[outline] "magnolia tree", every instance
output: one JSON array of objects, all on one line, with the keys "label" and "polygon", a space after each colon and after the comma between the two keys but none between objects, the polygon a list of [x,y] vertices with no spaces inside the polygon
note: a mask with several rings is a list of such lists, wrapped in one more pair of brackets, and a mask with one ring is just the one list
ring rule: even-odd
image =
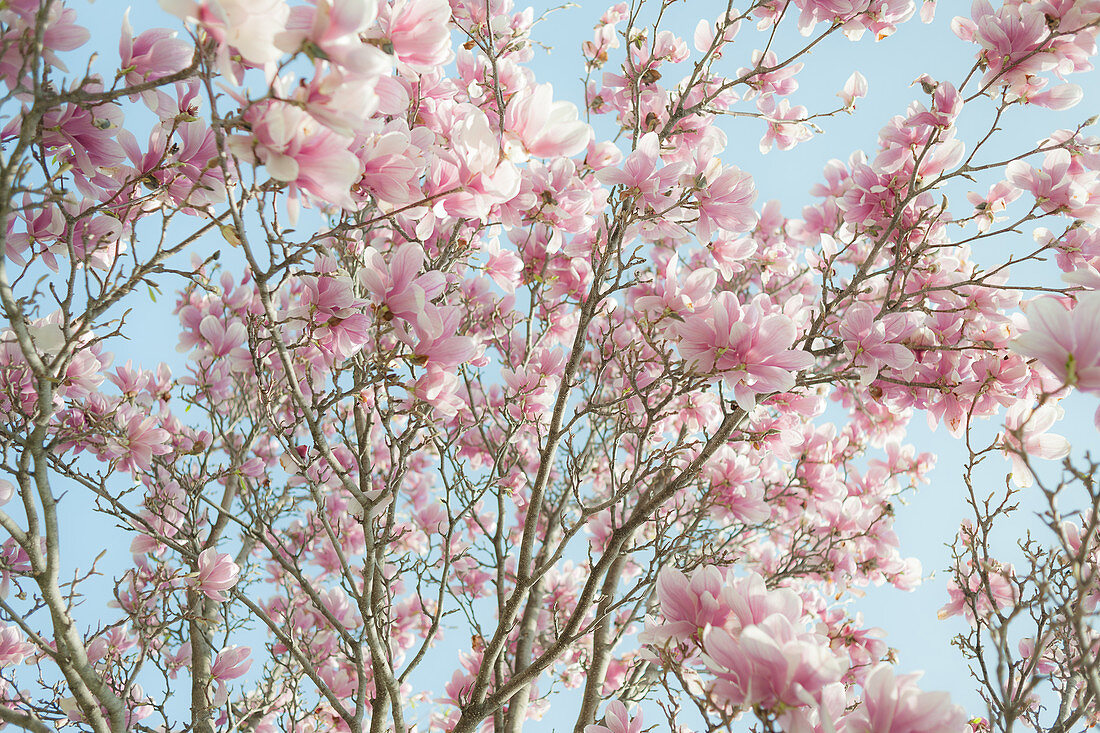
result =
[{"label": "magnolia tree", "polygon": [[[95,74],[78,13],[57,0],[0,2],[0,309],[0,503],[0,722],[30,731],[517,731],[544,714],[579,733],[639,733],[642,708],[666,730],[891,733],[1082,729],[1100,719],[1100,493],[1095,462],[1067,462],[1060,481],[1033,475],[1032,460],[1067,456],[1068,442],[1052,433],[1066,395],[1100,389],[1100,141],[1079,127],[1032,132],[1035,143],[1013,150],[1001,130],[1075,105],[1083,91],[1064,77],[1089,69],[1100,27],[1100,0],[980,0],[951,26],[974,60],[950,78],[920,77],[913,102],[847,161],[830,161],[797,218],[762,204],[719,122],[736,115],[763,133],[759,148],[791,149],[867,93],[864,77],[852,73],[835,108],[811,111],[790,101],[809,51],[869,34],[883,41],[913,16],[932,21],[933,0],[751,0],[737,4],[639,0],[610,7],[581,49],[588,87],[581,105],[561,101],[532,72],[534,13],[498,0],[161,0],[173,29],[135,30],[125,21],[109,74]],[[933,460],[905,443],[908,421],[925,418],[966,443],[969,511],[956,540],[943,616],[962,615],[971,626],[956,642],[985,705],[966,711],[904,670],[852,601],[868,583],[913,588],[923,573],[893,533],[896,497],[925,478]],[[175,288],[182,367],[115,362],[152,287]],[[1023,498],[1043,506],[1040,522],[1014,545],[995,539]],[[90,560],[102,548],[122,546],[132,556],[114,566]],[[980,417],[1004,428],[983,440],[972,428]]]}]

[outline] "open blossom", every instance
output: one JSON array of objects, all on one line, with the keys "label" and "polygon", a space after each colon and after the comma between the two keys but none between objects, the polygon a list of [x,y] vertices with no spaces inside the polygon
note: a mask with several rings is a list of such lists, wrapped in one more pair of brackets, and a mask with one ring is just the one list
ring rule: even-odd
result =
[{"label": "open blossom", "polygon": [[1011,345],[1014,350],[1030,358],[1035,358],[1068,386],[1074,386],[1086,392],[1100,392],[1100,291],[1090,291],[1077,296],[1077,305],[1069,310],[1058,297],[1044,297],[1032,301],[1026,308],[1030,328]]},{"label": "open blossom", "polygon": [[967,199],[975,208],[979,233],[984,233],[996,222],[1005,218],[1000,212],[1007,210],[1007,205],[1017,199],[1021,194],[1020,190],[1004,180],[991,186],[984,197],[976,192],[967,192]]},{"label": "open blossom", "polygon": [[391,3],[383,3],[381,7],[381,39],[388,43],[397,59],[416,70],[426,70],[448,63],[453,57],[448,22],[451,16],[451,8],[446,0],[395,0]]},{"label": "open blossom", "polygon": [[915,357],[910,349],[899,343],[913,331],[914,327],[903,314],[889,314],[877,319],[873,307],[866,303],[860,302],[852,306],[846,313],[839,327],[839,331],[846,347],[853,359],[853,364],[859,372],[861,384],[868,385],[874,380],[884,365],[896,370],[906,370],[915,363]]},{"label": "open blossom", "polygon": [[[1063,436],[1048,432],[1058,420],[1062,418],[1064,410],[1056,404],[1046,403],[1033,410],[1024,402],[1018,402],[1008,408],[1005,418],[1005,431],[1002,436],[1006,452],[1012,460],[1012,480],[1017,487],[1027,487],[1032,485],[1033,477],[1022,454],[1044,459],[1055,459],[1065,457],[1070,451],[1070,442]],[[1017,438],[1017,432],[1022,434]]]},{"label": "open blossom", "polygon": [[171,436],[167,431],[157,426],[157,420],[143,411],[129,406],[119,407],[116,417],[120,434],[109,436],[101,457],[110,460],[118,459],[117,468],[121,470],[129,470],[135,474],[139,471],[152,469],[152,456],[169,454],[172,450],[169,444]]},{"label": "open blossom", "polygon": [[706,184],[696,192],[697,206],[699,217],[696,227],[696,233],[701,242],[710,242],[718,228],[729,232],[741,232],[752,226],[758,217],[751,206],[757,195],[751,176],[734,167],[722,169],[721,164],[709,166],[706,172]]},{"label": "open blossom", "polygon": [[236,48],[245,60],[259,66],[276,61],[282,52],[275,45],[276,35],[284,30],[289,14],[289,7],[284,0],[160,0],[160,7],[180,18],[201,24],[217,41]]},{"label": "open blossom", "polygon": [[147,30],[134,38],[129,20],[129,8],[124,16],[119,46],[120,68],[126,72],[126,82],[131,85],[138,84],[144,81],[162,78],[185,68],[190,64],[194,53],[193,45],[178,38],[176,32],[161,28]]},{"label": "open blossom", "polygon": [[197,572],[193,580],[194,585],[198,591],[215,601],[222,602],[228,600],[227,591],[234,587],[238,580],[240,569],[228,554],[217,553],[214,548],[207,548],[198,555]]},{"label": "open blossom", "polygon": [[22,663],[25,658],[34,653],[35,647],[26,641],[24,635],[15,625],[0,625],[0,669]]},{"label": "open blossom", "polygon": [[660,602],[662,620],[658,623],[650,621],[640,640],[644,643],[660,644],[669,639],[679,642],[692,638],[709,627],[722,627],[732,612],[723,593],[725,578],[723,571],[718,568],[709,566],[697,570],[689,577],[677,569],[670,567],[663,568],[658,576],[656,588]]},{"label": "open blossom", "polygon": [[505,127],[508,132],[516,137],[526,152],[533,156],[540,157],[573,156],[586,149],[593,133],[588,124],[578,119],[577,107],[568,101],[553,101],[551,84],[541,84],[525,94],[514,99],[508,104],[505,114]]},{"label": "open blossom", "polygon": [[707,668],[717,677],[713,689],[716,696],[732,705],[758,705],[765,708],[796,707],[819,703],[824,688],[839,681],[847,670],[847,659],[832,652],[828,639],[805,629],[808,622],[799,596],[789,589],[768,590],[760,576],[754,573],[748,577],[728,582],[723,589],[723,600],[733,612],[725,627],[712,629],[706,633],[703,643]]},{"label": "open blossom", "polygon": [[667,190],[676,179],[683,168],[682,164],[676,163],[660,167],[660,141],[656,133],[648,132],[640,138],[636,148],[624,161],[621,168],[605,167],[596,173],[598,180],[607,185],[620,185],[624,187],[624,193],[641,197],[641,203],[654,207],[658,206],[663,192]]},{"label": "open blossom", "polygon": [[1017,591],[1012,581],[1014,571],[1011,565],[1002,565],[991,560],[982,571],[976,569],[971,560],[967,560],[965,567],[960,572],[967,585],[965,590],[958,584],[958,578],[952,578],[948,583],[949,602],[938,611],[938,616],[941,620],[961,614],[972,623],[976,613],[984,617],[996,611],[1011,607],[1016,602]]},{"label": "open blossom", "polygon": [[277,100],[268,100],[249,107],[244,116],[250,126],[250,134],[229,136],[229,146],[233,153],[243,160],[263,164],[268,174],[276,180],[290,184],[290,203],[296,203],[299,190],[319,203],[351,209],[354,205],[349,189],[362,177],[359,158],[349,148],[352,140],[335,132],[295,105]]},{"label": "open blossom", "polygon": [[987,71],[981,80],[983,85],[996,82],[1016,91],[1026,87],[1031,78],[1056,66],[1057,62],[1052,53],[1036,53],[1051,35],[1046,16],[1038,4],[1025,3],[1021,4],[1006,3],[995,11],[989,0],[973,0],[970,19],[959,17],[953,18],[952,29],[961,39],[979,44],[981,48],[978,55]]},{"label": "open blossom", "polygon": [[377,13],[377,0],[318,0],[310,5],[299,5],[291,8],[285,29],[276,35],[275,44],[284,52],[295,53],[307,43],[319,50],[324,58],[337,64],[356,74],[369,74],[385,67],[384,53],[378,48],[361,42],[360,34],[369,28]]},{"label": "open blossom", "polygon": [[427,302],[441,294],[445,282],[442,273],[434,271],[419,273],[426,260],[423,248],[416,242],[407,242],[392,252],[388,263],[379,251],[369,247],[364,253],[364,266],[359,272],[358,276],[361,284],[383,310],[382,316],[386,321],[395,316],[408,320],[415,320],[424,310]]},{"label": "open blossom", "polygon": [[811,129],[803,122],[809,115],[805,106],[791,107],[789,100],[783,99],[777,104],[773,96],[765,96],[758,101],[757,106],[767,123],[765,134],[759,145],[760,153],[768,153],[775,144],[782,150],[788,150],[812,137]]},{"label": "open blossom", "polygon": [[843,733],[963,733],[969,730],[965,710],[951,702],[950,694],[943,692],[923,692],[915,685],[921,674],[913,674],[896,677],[889,664],[879,664],[869,675],[863,686],[863,698],[859,706],[845,718],[839,729]]},{"label": "open blossom", "polygon": [[616,699],[608,704],[605,710],[604,725],[587,725],[584,733],[641,733],[642,727],[642,714],[639,710],[635,716],[631,717],[625,705]]},{"label": "open blossom", "polygon": [[366,302],[354,296],[353,283],[347,275],[339,277],[323,277],[303,276],[300,280],[302,286],[300,305],[290,310],[288,316],[300,322],[301,327],[311,334],[322,350],[337,360],[343,360],[357,353],[369,339],[371,320],[363,311]]},{"label": "open blossom", "polygon": [[741,306],[733,292],[723,291],[708,308],[691,313],[677,328],[679,337],[678,348],[682,357],[696,372],[720,374],[724,382],[734,387],[738,404],[748,412],[755,404],[755,395],[770,392],[785,392],[795,385],[795,373],[813,364],[813,357],[808,353],[790,349],[798,335],[793,321],[780,312],[764,312],[757,301]]},{"label": "open blossom", "polygon": [[1035,168],[1023,160],[1014,160],[1005,168],[1007,181],[1020,190],[1030,192],[1036,199],[1037,204],[1044,212],[1051,213],[1065,211],[1078,218],[1087,219],[1097,216],[1100,206],[1097,202],[1100,197],[1100,186],[1096,172],[1080,172],[1073,170],[1073,161],[1070,152],[1062,148],[1049,152],[1044,158],[1042,168]]}]

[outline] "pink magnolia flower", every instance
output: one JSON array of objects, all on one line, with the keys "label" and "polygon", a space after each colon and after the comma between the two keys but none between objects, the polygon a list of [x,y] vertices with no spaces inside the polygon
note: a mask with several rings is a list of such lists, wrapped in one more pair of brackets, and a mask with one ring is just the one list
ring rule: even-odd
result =
[{"label": "pink magnolia flower", "polygon": [[232,559],[230,555],[217,553],[214,548],[207,548],[198,555],[197,572],[193,580],[193,584],[196,589],[214,601],[223,602],[229,599],[226,592],[235,586],[239,578],[240,568]]},{"label": "pink magnolia flower", "polygon": [[859,302],[849,308],[839,326],[839,332],[846,348],[852,356],[854,365],[859,372],[861,384],[868,385],[875,379],[884,365],[896,370],[905,370],[914,364],[915,358],[911,350],[898,342],[904,339],[916,328],[904,314],[888,314],[876,320],[875,309],[867,303]]},{"label": "pink magnolia flower", "polygon": [[[124,120],[124,113],[116,105],[101,105],[91,109],[82,105],[68,104],[48,108],[42,120],[41,144],[48,150],[59,153],[63,159],[72,161],[75,167],[90,178],[94,176],[98,167],[117,165],[125,159],[124,150],[115,138]],[[99,91],[99,85],[93,84],[83,86],[83,91],[90,92]]]},{"label": "pink magnolia flower", "polygon": [[483,110],[473,105],[462,102],[450,109],[446,123],[459,171],[453,171],[453,164],[445,164],[442,160],[433,172],[438,178],[436,190],[450,189],[456,185],[463,186],[464,190],[449,197],[443,202],[444,209],[452,215],[479,218],[487,217],[492,204],[506,202],[520,192],[521,177],[515,164],[500,155],[501,145]]},{"label": "pink magnolia flower", "polygon": [[1089,205],[1094,196],[1100,194],[1100,189],[1097,185],[1097,176],[1095,172],[1079,173],[1071,170],[1072,160],[1070,152],[1061,148],[1047,153],[1041,169],[1034,168],[1024,160],[1014,160],[1005,168],[1007,181],[1022,191],[1027,191],[1034,195],[1039,206],[1044,212],[1051,213],[1065,211],[1079,218],[1088,218],[1097,208],[1095,204]]},{"label": "pink magnolia flower", "polygon": [[211,667],[210,674],[216,685],[213,706],[219,707],[225,704],[228,698],[228,690],[225,681],[242,677],[250,668],[252,663],[250,647],[231,646],[222,649],[217,655]]},{"label": "pink magnolia flower", "polygon": [[813,364],[814,358],[808,353],[790,349],[798,335],[793,321],[780,312],[765,312],[756,301],[742,307],[733,293],[724,290],[708,308],[692,313],[676,328],[679,338],[677,346],[682,358],[700,373],[716,373],[729,385],[734,387],[738,404],[748,412],[754,407],[756,394],[787,391],[794,386],[796,372]]},{"label": "pink magnolia flower", "polygon": [[359,36],[370,27],[377,14],[378,0],[315,0],[310,4],[292,7],[284,29],[275,36],[275,44],[286,53],[296,53],[306,44],[312,44],[311,53],[337,64],[356,74],[385,69],[384,53],[378,48],[362,43]]},{"label": "pink magnolia flower", "polygon": [[641,639],[643,643],[660,644],[669,639],[683,641],[698,635],[708,627],[720,627],[724,625],[731,611],[723,596],[725,577],[721,570],[711,565],[695,571],[690,578],[676,568],[664,567],[658,576],[657,591],[660,602],[662,621],[658,623],[649,622]]},{"label": "pink magnolia flower", "polygon": [[205,345],[210,354],[216,358],[228,355],[243,344],[247,337],[247,331],[243,323],[235,320],[227,324],[215,315],[206,315],[200,323],[199,328],[200,333],[205,341]]},{"label": "pink magnolia flower", "polygon": [[[747,77],[746,83],[750,89],[744,95],[744,99],[751,99],[759,94],[785,96],[797,91],[798,83],[794,76],[804,67],[803,63],[780,65],[778,57],[773,50],[765,53],[758,49],[753,51],[751,59],[753,66],[740,68],[736,73],[736,78]],[[759,70],[778,67],[775,71],[765,72]]]},{"label": "pink magnolia flower", "polygon": [[701,242],[710,242],[718,228],[729,232],[742,232],[751,227],[756,221],[757,217],[751,205],[757,197],[752,177],[733,166],[723,170],[720,164],[706,172],[706,180],[696,192],[697,206],[699,217],[696,226],[696,234]]},{"label": "pink magnolia flower", "polygon": [[693,269],[685,275],[681,274],[679,256],[672,253],[659,268],[658,276],[649,288],[649,294],[641,295],[634,299],[634,308],[637,312],[645,314],[645,318],[655,323],[663,321],[668,316],[680,320],[701,308],[706,308],[711,302],[718,274],[712,269],[705,267]]},{"label": "pink magnolia flower", "polygon": [[250,658],[251,648],[246,646],[231,646],[222,649],[217,655],[211,667],[211,676],[217,680],[228,680],[241,677],[248,671],[252,663]]},{"label": "pink magnolia flower", "polygon": [[855,105],[855,99],[866,97],[868,90],[868,84],[866,78],[859,72],[855,70],[845,83],[841,91],[836,96],[840,97],[846,110],[851,110]]},{"label": "pink magnolia flower", "polygon": [[1029,78],[1055,67],[1057,63],[1052,54],[1035,53],[1051,35],[1044,12],[1036,5],[1007,3],[995,10],[988,0],[973,0],[970,19],[956,17],[952,22],[952,29],[961,39],[979,44],[982,48],[978,55],[985,63],[987,70],[982,80],[983,85],[996,81],[1013,89],[1027,84]]},{"label": "pink magnolia flower", "polygon": [[22,663],[25,658],[34,652],[34,646],[27,642],[18,627],[7,624],[0,626],[0,668],[8,667]]},{"label": "pink magnolia flower", "polygon": [[25,225],[25,231],[12,231],[17,217],[10,217],[8,222],[9,230],[6,240],[6,255],[19,265],[25,264],[23,253],[32,248],[33,252],[56,241],[65,232],[65,218],[61,208],[53,204],[32,203],[30,196],[24,195],[22,199],[22,205],[16,212],[17,216]]},{"label": "pink magnolia flower", "polygon": [[844,733],[963,733],[968,730],[967,716],[962,708],[952,703],[947,692],[923,692],[915,685],[920,673],[896,677],[890,665],[884,663],[876,666],[863,685],[863,701],[853,712],[845,717],[840,730]]},{"label": "pink magnolia flower", "polygon": [[406,242],[392,252],[388,263],[379,251],[372,248],[367,249],[364,254],[364,265],[357,275],[361,284],[372,297],[382,308],[381,318],[388,320],[394,316],[410,321],[415,320],[424,309],[427,303],[435,298],[442,292],[445,282],[442,273],[435,271],[420,273],[426,259],[423,248],[416,242]]},{"label": "pink magnolia flower", "polygon": [[846,671],[846,662],[830,649],[827,639],[802,631],[785,616],[777,613],[769,616],[759,623],[742,629],[736,636],[724,629],[714,629],[705,637],[706,665],[719,678],[714,687],[715,695],[732,705],[759,705],[765,708],[796,707],[818,703],[824,687],[841,679]]},{"label": "pink magnolia flower", "polygon": [[345,275],[337,277],[324,276],[320,277],[304,276],[300,278],[301,286],[299,305],[291,309],[287,316],[298,321],[312,336],[323,351],[339,361],[356,354],[369,340],[371,318],[363,312],[366,301],[355,297],[351,279]]},{"label": "pink magnolia flower", "polygon": [[641,710],[632,718],[624,704],[617,700],[609,702],[605,710],[604,725],[587,725],[584,733],[640,733],[642,729],[642,715]]},{"label": "pink magnolia flower", "polygon": [[421,313],[412,324],[412,329],[403,329],[398,332],[398,337],[413,349],[418,362],[427,366],[436,366],[442,369],[452,369],[475,356],[477,349],[473,338],[458,335],[463,314],[460,308],[430,306]]},{"label": "pink magnolia flower", "polygon": [[803,106],[791,107],[789,100],[783,99],[777,104],[773,96],[765,96],[758,101],[757,106],[767,123],[767,129],[759,145],[760,153],[768,153],[775,144],[782,150],[788,150],[812,137],[811,129],[803,122],[809,115],[807,109]]},{"label": "pink magnolia flower", "polygon": [[642,136],[636,148],[626,159],[621,168],[604,167],[595,174],[601,182],[607,185],[622,185],[627,193],[640,196],[644,204],[654,207],[659,205],[661,195],[669,188],[679,175],[683,167],[683,163],[676,163],[657,168],[660,161],[660,141],[656,133],[650,132]]},{"label": "pink magnolia flower", "polygon": [[147,30],[134,39],[129,19],[129,8],[124,15],[119,45],[120,65],[120,73],[125,72],[126,83],[133,85],[146,81],[158,79],[184,69],[191,63],[194,52],[193,45],[178,38],[176,32],[161,28]]},{"label": "pink magnolia flower", "polygon": [[1027,357],[1034,358],[1053,373],[1067,386],[1074,386],[1086,392],[1100,393],[1100,291],[1090,291],[1078,295],[1076,306],[1069,310],[1060,298],[1045,297],[1034,300],[1026,308],[1030,329],[1016,339],[1011,348]]},{"label": "pink magnolia flower", "polygon": [[285,0],[158,0],[164,10],[185,20],[201,24],[212,37],[220,43],[235,47],[246,61],[259,66],[275,62],[282,53],[275,43],[276,36],[285,29],[290,10]]},{"label": "pink magnolia flower", "polygon": [[77,11],[60,3],[52,3],[43,7],[38,0],[11,0],[3,4],[0,14],[0,23],[4,27],[5,42],[0,61],[0,74],[11,89],[20,81],[17,74],[29,72],[26,63],[26,47],[14,39],[28,31],[32,36],[39,11],[46,8],[44,32],[42,36],[42,57],[46,63],[62,71],[69,71],[56,52],[71,51],[83,45],[90,37],[89,30],[75,23]]},{"label": "pink magnolia flower", "polygon": [[277,100],[267,100],[249,107],[242,116],[251,126],[250,135],[230,135],[229,146],[235,155],[245,161],[263,164],[271,178],[290,184],[290,195],[288,202],[292,216],[296,216],[299,190],[319,203],[351,209],[355,206],[349,190],[361,178],[361,163],[349,147],[353,140],[335,132],[295,105]]},{"label": "pink magnolia flower", "polygon": [[948,581],[949,602],[939,610],[938,616],[941,620],[961,614],[973,623],[975,613],[984,616],[1011,606],[1016,603],[1017,591],[1011,580],[1014,572],[1011,565],[1002,565],[992,560],[982,573],[975,568],[971,560],[967,560],[966,567],[959,570],[967,586],[965,591],[959,584],[957,576]]},{"label": "pink magnolia flower", "polygon": [[[1047,403],[1033,410],[1024,401],[1018,401],[1008,408],[1005,418],[1005,430],[1001,436],[1005,448],[1005,452],[1012,460],[1012,478],[1015,485],[1024,488],[1032,485],[1033,477],[1022,453],[1044,459],[1057,459],[1068,455],[1071,446],[1068,440],[1063,436],[1048,432],[1063,415],[1064,410],[1056,404]],[[1022,440],[1016,437],[1017,432],[1022,432]]]},{"label": "pink magnolia flower", "polygon": [[510,250],[502,249],[498,238],[494,237],[482,244],[481,250],[487,257],[484,271],[506,293],[513,294],[516,288],[521,282],[521,275],[523,268],[523,263],[519,256]]},{"label": "pink magnolia flower", "polygon": [[415,70],[424,71],[446,64],[453,58],[449,24],[451,8],[447,0],[396,0],[381,5],[380,26],[381,40],[388,43],[397,59]]},{"label": "pink magnolia flower", "polygon": [[979,233],[985,233],[995,222],[1005,218],[999,214],[1007,209],[1007,205],[1017,199],[1021,194],[1020,190],[1004,180],[991,186],[984,197],[975,192],[967,192],[967,200],[975,206]]},{"label": "pink magnolia flower", "polygon": [[119,459],[115,467],[119,470],[128,470],[135,474],[140,470],[148,471],[152,469],[152,456],[163,455],[173,452],[170,445],[171,435],[164,429],[157,427],[157,419],[144,411],[134,407],[124,406],[119,408],[116,417],[119,428],[119,435],[108,436],[101,457],[107,460]]},{"label": "pink magnolia flower", "polygon": [[576,106],[569,102],[553,101],[551,84],[541,84],[509,101],[505,114],[505,129],[516,138],[526,153],[538,157],[573,156],[586,149],[592,136],[592,131],[588,124],[579,120]]}]

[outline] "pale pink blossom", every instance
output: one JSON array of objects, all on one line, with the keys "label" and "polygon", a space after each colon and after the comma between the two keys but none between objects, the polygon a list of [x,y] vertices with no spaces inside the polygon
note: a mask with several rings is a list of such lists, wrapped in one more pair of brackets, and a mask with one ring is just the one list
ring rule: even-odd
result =
[{"label": "pale pink blossom", "polygon": [[1002,565],[990,560],[981,571],[976,569],[972,560],[967,559],[965,566],[956,572],[956,576],[961,576],[967,586],[964,590],[959,584],[959,577],[952,577],[948,583],[948,591],[949,601],[938,611],[938,616],[941,620],[961,614],[973,624],[976,614],[984,617],[1012,606],[1016,603],[1017,591],[1013,581],[1013,569],[1011,565]]},{"label": "pale pink blossom", "polygon": [[135,474],[143,470],[151,470],[153,456],[171,453],[170,434],[157,425],[157,419],[134,407],[121,406],[115,416],[118,427],[118,433],[108,437],[101,455],[105,460],[117,460],[116,469],[121,470],[128,470]]},{"label": "pale pink blossom", "polygon": [[235,155],[245,161],[263,164],[271,178],[290,184],[288,203],[292,217],[296,216],[298,192],[304,193],[317,203],[348,208],[355,207],[349,191],[361,176],[361,166],[358,158],[349,148],[352,140],[323,125],[299,107],[282,101],[268,100],[249,107],[243,116],[251,126],[250,134],[229,136],[229,147]]},{"label": "pale pink blossom", "polygon": [[294,53],[305,47],[308,54],[318,55],[359,75],[385,68],[384,55],[381,50],[361,42],[359,36],[370,27],[377,14],[378,0],[312,0],[311,4],[295,6],[290,11],[285,28],[276,35],[274,42],[279,49],[288,53]]},{"label": "pale pink blossom", "polygon": [[640,710],[632,718],[623,702],[612,700],[605,709],[604,724],[586,725],[584,733],[641,733],[642,727],[642,714]]},{"label": "pale pink blossom", "polygon": [[1005,218],[1002,213],[1007,209],[1007,205],[1021,196],[1021,191],[1007,182],[1003,181],[992,185],[984,197],[975,192],[967,192],[967,200],[975,206],[979,232],[983,233],[990,228],[992,224]]},{"label": "pale pink blossom", "polygon": [[894,370],[904,371],[914,364],[915,358],[911,350],[900,342],[915,330],[913,323],[903,314],[888,314],[879,316],[871,305],[860,301],[848,309],[838,329],[846,348],[853,358],[852,363],[860,374],[860,382],[865,386],[874,381],[884,365]]},{"label": "pale pink blossom", "polygon": [[967,716],[962,708],[952,703],[947,692],[923,692],[915,685],[921,674],[904,675],[897,678],[889,664],[879,664],[869,675],[863,686],[863,699],[854,711],[845,718],[840,733],[963,733],[968,730]]},{"label": "pale pink blossom", "polygon": [[713,629],[705,638],[706,664],[718,679],[713,688],[717,697],[732,705],[758,705],[764,708],[793,707],[816,704],[824,687],[841,679],[846,670],[846,661],[833,653],[825,639],[801,630],[784,615],[774,613],[757,624],[743,628],[735,635],[724,629]]},{"label": "pale pink blossom", "polygon": [[371,247],[364,252],[364,265],[358,272],[359,281],[381,309],[382,318],[388,320],[394,316],[411,321],[424,311],[427,303],[441,293],[445,282],[442,273],[431,271],[421,274],[426,258],[423,248],[416,242],[406,242],[391,253],[388,263],[381,253]]},{"label": "pale pink blossom", "polygon": [[388,43],[398,60],[416,70],[423,71],[448,63],[453,57],[449,24],[452,9],[446,0],[395,0],[391,3],[384,3],[381,8],[380,25],[381,39]]},{"label": "pale pink blossom", "polygon": [[789,100],[783,99],[777,104],[773,96],[765,96],[758,101],[757,105],[767,125],[764,137],[760,141],[759,148],[761,153],[768,153],[775,144],[782,150],[788,150],[812,137],[812,131],[803,121],[810,115],[804,106],[791,107]]},{"label": "pale pink blossom", "polygon": [[855,70],[845,83],[841,91],[836,96],[840,97],[845,109],[849,110],[854,107],[856,99],[866,97],[868,93],[868,84],[866,78],[859,72]]},{"label": "pale pink blossom", "polygon": [[194,52],[193,44],[178,39],[176,32],[161,28],[147,30],[134,39],[129,19],[129,8],[124,15],[119,45],[120,65],[120,73],[124,72],[127,83],[131,85],[161,78],[182,70],[191,63]]},{"label": "pale pink blossom", "polygon": [[239,678],[248,672],[252,663],[250,647],[232,646],[221,649],[211,666],[210,673],[215,685],[215,694],[212,702],[215,707],[219,707],[225,704],[228,698],[228,688],[225,683],[228,680]]},{"label": "pale pink blossom", "polygon": [[198,591],[215,601],[222,602],[228,600],[228,591],[236,585],[241,568],[234,562],[229,554],[217,553],[214,548],[208,548],[199,554],[197,564],[197,571],[193,578],[193,584]]},{"label": "pale pink blossom", "polygon": [[513,251],[502,249],[498,238],[494,237],[482,244],[481,250],[488,257],[485,266],[485,272],[505,293],[512,294],[521,281],[521,273],[523,269],[523,262]]},{"label": "pale pink blossom", "polygon": [[696,204],[699,217],[695,227],[697,236],[701,242],[710,242],[719,228],[731,233],[742,232],[750,228],[756,221],[757,217],[752,205],[756,198],[756,190],[751,176],[732,166],[723,170],[720,164],[706,170],[706,181],[696,190]]},{"label": "pale pink blossom", "polygon": [[1062,148],[1046,153],[1042,168],[1035,168],[1023,160],[1013,160],[1005,168],[1007,181],[1021,190],[1031,193],[1042,211],[1049,213],[1064,211],[1079,218],[1086,218],[1098,208],[1091,200],[1100,193],[1096,172],[1079,173],[1071,170],[1072,159],[1069,151]]},{"label": "pale pink blossom", "polygon": [[228,680],[241,677],[248,671],[252,663],[250,658],[251,648],[246,646],[232,646],[221,649],[211,666],[210,675],[217,680]]},{"label": "pale pink blossom", "polygon": [[1019,401],[1010,406],[1005,415],[1005,430],[1001,435],[1005,450],[1012,462],[1012,478],[1015,485],[1022,488],[1031,486],[1033,482],[1032,472],[1028,467],[1023,454],[1043,459],[1057,459],[1068,455],[1071,445],[1064,436],[1048,432],[1063,415],[1064,411],[1060,406],[1049,402],[1033,409],[1025,402]]},{"label": "pale pink blossom", "polygon": [[606,185],[623,185],[625,194],[641,197],[642,203],[653,207],[659,206],[660,198],[676,179],[684,166],[680,162],[659,167],[661,161],[660,150],[660,141],[656,133],[648,132],[639,139],[637,147],[624,161],[621,168],[604,167],[597,172],[597,178]]},{"label": "pale pink blossom", "polygon": [[510,100],[505,112],[505,128],[518,142],[526,153],[538,157],[573,156],[586,149],[592,137],[592,131],[588,124],[578,119],[577,107],[568,101],[553,101],[553,92],[550,84],[541,84]]},{"label": "pale pink blossom", "polygon": [[1036,359],[1067,386],[1072,386],[1087,392],[1100,393],[1100,291],[1088,291],[1077,296],[1075,306],[1069,309],[1061,299],[1051,296],[1039,298],[1028,304],[1026,311],[1030,328],[1011,344],[1011,348],[1027,357]]},{"label": "pale pink blossom", "polygon": [[436,366],[442,369],[451,369],[472,358],[477,350],[474,340],[469,337],[458,335],[462,316],[461,310],[455,307],[445,307],[430,306],[417,316],[410,329],[398,331],[398,337],[412,348],[418,362],[427,366]]},{"label": "pale pink blossom", "polygon": [[290,11],[285,0],[159,0],[161,7],[168,12],[186,20],[200,24],[219,42],[236,48],[247,62],[260,66],[271,63],[278,59],[281,53],[275,42],[276,36],[285,29]]},{"label": "pale pink blossom", "polygon": [[734,387],[738,403],[746,412],[753,408],[757,393],[784,392],[794,386],[796,372],[813,364],[813,357],[808,353],[791,349],[798,334],[792,319],[778,312],[766,312],[756,301],[742,307],[734,294],[724,290],[709,308],[690,314],[675,328],[679,337],[678,348],[682,357],[696,372],[719,374],[724,382]]},{"label": "pale pink blossom", "polygon": [[0,628],[0,668],[5,668],[22,663],[26,657],[34,653],[34,646],[27,642],[22,632],[16,626],[4,624]]},{"label": "pale pink blossom", "polygon": [[669,639],[679,642],[695,637],[702,639],[701,635],[708,627],[722,627],[731,612],[723,594],[725,579],[723,571],[712,565],[695,570],[690,578],[676,568],[664,567],[659,574],[656,587],[661,606],[661,623],[647,623],[647,629],[641,638],[642,643],[660,644]]}]

